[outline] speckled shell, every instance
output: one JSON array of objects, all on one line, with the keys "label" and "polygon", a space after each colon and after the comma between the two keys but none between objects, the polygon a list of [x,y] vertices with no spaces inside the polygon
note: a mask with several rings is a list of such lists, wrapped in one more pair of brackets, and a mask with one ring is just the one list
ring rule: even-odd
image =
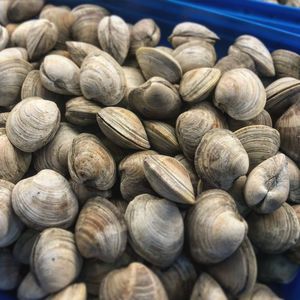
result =
[{"label": "speckled shell", "polygon": [[47,297],[45,300],[71,300],[69,299],[76,300],[86,300],[88,299],[87,290],[85,283],[76,283],[71,285],[70,285],[61,291],[53,295]]}]

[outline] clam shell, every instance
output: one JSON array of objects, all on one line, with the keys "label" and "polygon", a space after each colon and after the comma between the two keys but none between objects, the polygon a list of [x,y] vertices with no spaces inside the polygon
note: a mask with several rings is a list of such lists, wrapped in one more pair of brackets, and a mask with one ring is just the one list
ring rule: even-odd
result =
[{"label": "clam shell", "polygon": [[257,75],[250,70],[241,68],[242,69],[234,69],[223,74],[216,87],[214,98],[214,105],[225,112],[234,119],[239,120],[249,120],[258,116],[263,110],[266,103],[266,93],[263,85]]},{"label": "clam shell", "polygon": [[174,158],[168,156],[160,155],[151,155],[153,156],[146,157],[144,161],[144,169],[145,175],[152,188],[160,195],[165,198],[178,203],[190,204],[194,204],[195,200],[194,192],[191,180],[188,172],[184,166],[180,162]]},{"label": "clam shell", "polygon": [[12,48],[7,48],[0,51],[0,61],[8,59],[22,59],[26,61],[28,61],[28,54],[26,49],[21,47],[10,47]]},{"label": "clam shell", "polygon": [[286,156],[287,161],[288,165],[288,173],[290,185],[288,200],[295,203],[300,203],[300,170],[298,167],[290,158]]},{"label": "clam shell", "polygon": [[268,286],[260,283],[256,283],[253,289],[249,294],[244,296],[244,297],[239,298],[239,300],[262,300],[266,299],[273,300],[283,300],[283,299],[278,297]]},{"label": "clam shell", "polygon": [[155,48],[159,50],[164,51],[167,53],[172,55],[172,54],[174,50],[175,49],[170,48],[172,47],[160,46],[156,46]]},{"label": "clam shell", "polygon": [[33,176],[22,180],[15,185],[12,194],[12,205],[15,212],[22,221],[24,223],[29,227],[38,230],[42,230],[49,227],[69,228],[73,223],[78,211],[78,203],[76,197],[71,188],[68,182],[65,178],[55,171],[46,169],[41,171]]},{"label": "clam shell", "polygon": [[[141,72],[138,68],[134,67],[124,66],[122,68],[124,72],[126,84],[126,88],[125,99],[128,100],[128,96],[132,89],[136,88],[143,84],[145,81],[145,80]],[[0,53],[1,55],[1,51]]]},{"label": "clam shell", "polygon": [[147,194],[143,194],[134,198],[128,205],[125,215],[125,219],[127,223],[129,236],[129,242],[135,251],[146,260],[154,265],[161,267],[161,268],[170,266],[174,262],[181,252],[182,250],[184,239],[184,226],[182,217],[180,212],[174,203]]},{"label": "clam shell", "polygon": [[71,285],[70,285],[61,291],[53,295],[47,297],[45,300],[70,300],[68,299],[77,300],[86,300],[87,298],[87,291],[85,283],[76,283]]},{"label": "clam shell", "polygon": [[9,41],[9,34],[6,28],[0,25],[0,51],[6,48],[7,45]]},{"label": "clam shell", "polygon": [[43,231],[39,236],[32,250],[31,259],[31,270],[36,278],[42,289],[48,293],[54,293],[66,287],[76,279],[80,272],[82,265],[82,260],[76,247],[73,233],[67,231],[63,229],[55,228],[50,228]]},{"label": "clam shell", "polygon": [[29,33],[33,24],[39,20],[30,20],[25,22],[24,22],[17,26],[12,33],[10,37],[10,40],[11,46],[15,46],[25,48],[27,48],[26,44],[26,40]]},{"label": "clam shell", "polygon": [[162,51],[155,48],[146,47],[142,47],[137,50],[136,55],[138,63],[141,69],[144,76],[147,80],[151,78],[156,76],[161,77],[167,80],[171,83],[178,83],[182,75],[182,70],[179,64],[172,55]]}]

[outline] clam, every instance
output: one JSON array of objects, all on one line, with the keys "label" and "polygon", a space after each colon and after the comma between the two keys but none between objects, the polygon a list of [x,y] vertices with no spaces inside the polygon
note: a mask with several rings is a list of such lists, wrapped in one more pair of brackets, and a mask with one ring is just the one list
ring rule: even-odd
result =
[{"label": "clam", "polygon": [[137,50],[136,55],[138,63],[141,69],[144,76],[147,80],[153,77],[161,77],[167,80],[171,83],[178,83],[182,75],[182,70],[179,63],[175,59],[172,55],[162,51],[155,48],[146,47],[142,47]]},{"label": "clam", "polygon": [[46,293],[54,293],[66,287],[76,279],[80,272],[82,265],[82,259],[79,254],[76,246],[73,233],[70,232],[63,229],[55,228],[50,228],[43,231],[39,236],[32,250],[30,267],[33,273],[41,287]]},{"label": "clam", "polygon": [[21,47],[9,47],[11,48],[2,49],[4,50],[0,51],[0,61],[8,59],[22,59],[26,61],[28,61],[28,54],[26,49]]},{"label": "clam", "polygon": [[41,171],[33,176],[22,180],[15,185],[12,194],[12,205],[15,212],[22,221],[24,223],[29,227],[38,230],[42,230],[49,227],[69,228],[73,223],[78,211],[78,203],[76,197],[71,188],[67,180],[61,175],[55,171],[46,169]]},{"label": "clam", "polygon": [[195,205],[190,210],[187,216],[186,221],[189,244],[191,254],[194,260],[202,264],[209,264],[218,263],[224,260],[230,256],[236,251],[243,241],[247,233],[247,224],[243,218],[238,213],[237,208],[233,199],[227,192],[216,189],[211,189],[200,194]]},{"label": "clam", "polygon": [[298,167],[291,159],[286,156],[287,161],[288,173],[290,185],[288,200],[295,203],[300,203],[300,171]]},{"label": "clam", "polygon": [[241,300],[283,300],[283,299],[278,297],[268,286],[260,283],[256,283],[253,289],[249,294],[238,299]]},{"label": "clam", "polygon": [[99,52],[93,53],[88,56],[83,62],[81,67],[80,76],[80,86],[83,94],[85,98],[99,102],[104,105],[109,106],[114,105],[120,102],[124,96],[126,91],[126,85],[125,76],[123,71],[121,67],[110,55],[103,51]]},{"label": "clam", "polygon": [[17,217],[14,212],[12,208],[11,198],[11,194],[14,187],[14,184],[4,180],[0,180],[0,223],[0,247],[4,247],[8,246],[12,244],[17,240],[21,233],[23,229],[23,225]]},{"label": "clam", "polygon": [[204,273],[201,273],[196,282],[193,288],[192,294],[190,300],[211,300],[215,299],[222,300],[226,300],[228,299],[225,293],[221,287],[213,277],[212,278],[209,274],[202,272]]},{"label": "clam", "polygon": [[104,262],[111,263],[115,262],[123,253],[125,249],[127,241],[127,227],[123,216],[119,209],[107,200],[99,197],[96,197],[89,200],[84,206],[80,213],[76,224],[75,233],[75,238],[78,249],[82,256],[86,258],[97,258]]},{"label": "clam", "polygon": [[182,72],[185,73],[191,70],[198,68],[212,68],[215,64],[217,59],[215,50],[213,45],[204,41],[192,41],[183,44],[179,46],[172,52],[172,56],[178,61],[182,69]]},{"label": "clam", "polygon": [[253,289],[256,281],[257,275],[257,265],[255,253],[253,249],[252,245],[248,238],[246,238],[237,251],[233,253],[230,257],[223,261],[217,264],[208,267],[208,272],[221,286],[225,291],[234,296],[234,298],[239,297],[248,293]]},{"label": "clam", "polygon": [[7,137],[14,146],[25,152],[33,152],[41,148],[49,142],[54,136],[59,127],[60,117],[59,109],[55,103],[38,97],[30,97],[32,98],[27,98],[18,103],[12,110],[9,115],[6,124],[6,129]]},{"label": "clam", "polygon": [[192,22],[184,22],[177,24],[174,28],[171,35],[167,38],[174,48],[175,48],[181,45],[182,44],[192,41],[205,41],[212,44],[213,44],[220,39],[219,38],[216,34],[206,27],[200,24],[199,24]]},{"label": "clam", "polygon": [[223,189],[228,190],[236,179],[241,176],[247,174],[249,167],[249,157],[242,144],[234,134],[228,130],[216,128],[210,130],[204,135],[195,152],[195,167],[199,176],[212,186]]},{"label": "clam", "polygon": [[119,107],[107,107],[100,110],[97,115],[97,121],[100,128],[104,135],[114,143],[118,145],[123,148],[145,150],[150,148],[150,145],[147,136],[146,132],[142,123],[138,117],[134,113],[129,110]]},{"label": "clam", "polygon": [[52,54],[45,57],[43,62],[40,67],[40,74],[42,83],[45,88],[55,93],[66,95],[81,95],[81,92],[79,82],[80,74],[80,70],[76,64],[69,59],[60,55],[54,55]]},{"label": "clam", "polygon": [[182,250],[184,239],[184,226],[182,217],[180,212],[174,203],[156,197],[148,194],[143,194],[134,198],[128,205],[125,215],[125,219],[127,223],[129,236],[129,242],[135,251],[146,260],[154,265],[162,268],[170,266],[178,257]]},{"label": "clam", "polygon": [[67,123],[61,123],[59,128],[56,134],[52,140],[44,147],[39,150],[35,153],[34,162],[34,166],[37,171],[45,169],[51,169],[63,175],[66,175],[68,171],[68,154],[71,148],[72,144],[74,138],[79,135],[75,128]]},{"label": "clam", "polygon": [[153,19],[147,18],[140,20],[132,26],[131,32],[130,51],[131,54],[135,54],[138,48],[143,47],[154,47],[159,43],[161,35],[160,29]]},{"label": "clam", "polygon": [[249,170],[250,171],[265,160],[273,156],[278,152],[280,144],[280,135],[278,131],[269,126],[263,125],[250,125],[242,128],[234,132],[235,136],[238,138],[248,154],[249,158],[250,165]]},{"label": "clam", "polygon": [[247,219],[249,227],[249,236],[251,240],[256,247],[263,252],[267,253],[271,253],[275,254],[284,252],[290,248],[295,245],[299,237],[300,230],[300,226],[297,217],[296,213],[291,206],[284,202],[281,207],[269,214],[263,215],[252,212]]},{"label": "clam", "polygon": [[24,22],[17,26],[11,34],[10,37],[10,42],[11,46],[21,47],[23,48],[27,48],[27,44],[26,39],[27,41],[27,36],[29,35],[31,28],[38,20],[30,20],[25,22]]},{"label": "clam", "polygon": [[45,300],[70,300],[68,299],[77,300],[86,300],[87,298],[87,291],[85,283],[76,283],[71,285],[70,285],[59,292],[53,295],[47,297]]},{"label": "clam", "polygon": [[263,85],[257,75],[248,69],[241,68],[231,70],[223,74],[216,87],[214,98],[214,105],[225,112],[234,119],[239,120],[249,120],[258,116],[263,110],[266,103],[266,93]]},{"label": "clam", "polygon": [[0,107],[7,107],[15,104],[18,100],[22,85],[27,75],[32,69],[32,65],[22,59],[14,58],[7,58],[9,59],[0,60]]},{"label": "clam", "polygon": [[128,201],[132,200],[135,197],[141,194],[147,193],[149,194],[154,193],[152,189],[146,178],[143,166],[144,160],[148,156],[157,154],[155,151],[150,150],[146,151],[139,151],[130,155],[126,156],[119,164],[120,181],[120,190],[123,198]]},{"label": "clam", "polygon": [[101,49],[110,54],[119,64],[123,64],[124,61],[127,56],[129,50],[130,42],[130,34],[128,26],[124,20],[116,15],[107,16],[102,19],[99,23],[98,28],[98,38]]},{"label": "clam", "polygon": [[275,74],[275,70],[272,57],[270,53],[264,44],[260,40],[253,36],[249,35],[240,35],[235,41],[234,46],[243,52],[247,54],[254,60],[256,67],[257,71],[263,76],[269,77],[273,77]]},{"label": "clam", "polygon": [[180,112],[182,102],[181,101],[180,96],[177,90],[170,82],[163,78],[159,77],[153,77],[141,85],[137,87],[132,89],[128,96],[128,101],[130,106],[136,111],[144,117],[152,119],[157,119],[159,120],[172,118],[177,117]]},{"label": "clam", "polygon": [[204,100],[209,96],[214,89],[218,82],[221,76],[220,70],[213,68],[198,68],[190,71],[184,74],[182,79],[180,83],[179,92],[183,100],[191,104],[195,104]]},{"label": "clam", "polygon": [[9,41],[9,34],[6,28],[0,25],[0,51],[6,48],[7,45]]},{"label": "clam", "polygon": [[189,160],[193,160],[197,146],[198,146],[205,133],[214,128],[227,128],[226,121],[223,115],[213,106],[208,102],[203,102],[180,114],[176,122],[176,135],[180,146],[184,154]]},{"label": "clam", "polygon": [[[124,72],[126,84],[126,88],[125,99],[128,100],[128,96],[132,89],[134,89],[138,87],[144,83],[145,81],[145,80],[141,72],[138,68],[134,67],[124,66],[122,68]],[[1,51],[0,54],[1,56]]]},{"label": "clam", "polygon": [[189,173],[183,165],[179,161],[172,157],[161,155],[152,155],[144,158],[144,169],[145,175],[153,190],[163,197],[170,200],[178,203],[191,204],[195,204],[195,199],[194,192],[192,184]]},{"label": "clam", "polygon": [[73,8],[72,13],[74,15],[75,19],[71,29],[71,33],[74,40],[91,44],[97,46],[99,45],[97,34],[98,25],[102,18],[110,14],[106,9],[102,7],[97,5],[87,4],[83,4]]}]

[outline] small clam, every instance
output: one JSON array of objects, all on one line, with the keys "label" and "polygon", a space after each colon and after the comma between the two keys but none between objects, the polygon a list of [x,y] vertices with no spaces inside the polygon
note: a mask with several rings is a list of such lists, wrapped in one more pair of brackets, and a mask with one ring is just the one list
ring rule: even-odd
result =
[{"label": "small clam", "polygon": [[290,158],[286,156],[287,161],[288,165],[288,173],[290,185],[288,200],[295,203],[300,203],[300,170],[296,164]]},{"label": "small clam", "polygon": [[107,300],[122,299],[130,299],[135,300],[144,298],[154,300],[167,300],[168,298],[167,294],[161,282],[157,276],[149,269],[144,265],[140,263],[134,262],[129,265],[128,267],[113,271],[108,274],[103,280],[100,286],[99,299]]},{"label": "small clam", "polygon": [[263,85],[257,75],[250,70],[241,68],[242,69],[233,69],[223,74],[216,87],[214,98],[214,104],[223,111],[227,113],[231,118],[238,120],[247,120],[252,119],[259,115],[263,110],[266,103],[266,93]]},{"label": "small clam", "polygon": [[7,45],[9,41],[9,34],[6,28],[0,25],[0,51],[6,48]]},{"label": "small clam", "polygon": [[32,250],[31,259],[31,270],[44,291],[48,293],[54,293],[66,287],[76,279],[80,272],[82,265],[82,259],[79,254],[76,246],[73,233],[70,232],[63,229],[55,228],[50,228],[43,231],[39,236]]},{"label": "small clam", "polygon": [[26,61],[28,61],[28,54],[26,49],[21,47],[10,47],[12,48],[7,48],[1,51],[0,52],[0,61],[8,59],[22,59]]},{"label": "small clam", "polygon": [[296,213],[291,206],[284,202],[281,207],[269,214],[263,215],[252,212],[247,219],[249,227],[249,236],[251,240],[256,247],[263,252],[268,253],[282,253],[290,248],[295,245],[299,237],[300,227]]},{"label": "small clam", "polygon": [[71,300],[69,299],[76,300],[87,300],[87,289],[85,283],[74,283],[76,284],[72,284],[65,288],[61,291],[53,295],[47,297],[45,300]]},{"label": "small clam", "polygon": [[239,298],[239,300],[283,300],[283,299],[278,297],[268,286],[260,283],[256,283],[253,289],[250,293]]},{"label": "small clam", "polygon": [[128,101],[130,106],[144,117],[152,119],[157,119],[159,120],[172,118],[177,117],[180,112],[182,102],[181,101],[180,96],[176,88],[169,82],[165,79],[160,77],[153,77],[141,85],[137,87],[132,89],[128,96]]},{"label": "small clam", "polygon": [[142,123],[138,117],[133,113],[129,110],[119,107],[107,107],[100,110],[97,115],[97,121],[100,128],[104,135],[114,143],[118,145],[123,148],[134,149],[139,149],[143,150],[151,148],[150,147],[146,132]]},{"label": "small clam", "polygon": [[144,76],[147,80],[151,78],[156,76],[161,77],[167,80],[172,83],[178,83],[182,75],[182,70],[179,64],[172,55],[162,51],[155,48],[146,47],[142,47],[137,50],[136,55],[138,63],[141,69]]},{"label": "small clam", "polygon": [[160,195],[165,198],[178,203],[191,204],[195,204],[195,199],[194,192],[190,177],[188,172],[186,169],[179,161],[172,157],[161,155],[151,155],[153,156],[146,157],[144,161],[144,169],[145,175],[152,188]]},{"label": "small clam", "polygon": [[247,153],[238,138],[231,132],[229,130],[216,128],[208,131],[203,137],[195,153],[195,167],[199,176],[212,186],[226,190],[230,188],[236,179],[241,176],[247,174],[249,167],[249,158]]},{"label": "small clam", "polygon": [[199,69],[194,69],[184,74],[182,79],[180,83],[179,92],[183,100],[191,104],[195,104],[204,100],[209,96],[214,89],[218,82],[221,76],[220,70],[213,68],[197,68]]},{"label": "small clam", "polygon": [[175,48],[187,42],[194,41],[203,41],[203,40],[209,43],[214,44],[219,38],[216,34],[206,27],[200,24],[199,24],[192,22],[184,22],[177,24],[174,28],[172,34],[167,38],[174,48]]},{"label": "small clam", "polygon": [[184,239],[184,226],[181,214],[175,203],[146,194],[142,194],[134,198],[128,205],[125,215],[125,219],[127,223],[129,236],[129,242],[135,251],[146,260],[154,265],[161,267],[161,268],[170,266],[174,262],[181,252],[182,250]]},{"label": "small clam", "polygon": [[81,95],[80,85],[79,84],[80,70],[76,64],[68,58],[58,55],[54,55],[52,54],[45,57],[43,62],[40,67],[40,74],[42,83],[45,88],[55,93],[66,95]]},{"label": "small clam", "polygon": [[205,133],[214,128],[227,128],[226,121],[223,115],[212,105],[208,102],[203,102],[180,114],[176,122],[176,133],[179,144],[181,147],[184,154],[189,160],[193,160],[197,146],[198,146]]},{"label": "small clam", "polygon": [[207,264],[217,263],[222,261],[230,256],[236,251],[243,241],[247,233],[247,224],[243,218],[238,213],[237,208],[233,199],[227,192],[215,189],[211,189],[200,194],[195,205],[190,210],[187,216],[186,221],[188,237],[191,255],[198,263]]},{"label": "small clam", "polygon": [[122,68],[110,55],[103,51],[99,52],[93,53],[88,56],[83,62],[81,67],[80,76],[80,86],[83,94],[85,98],[92,100],[98,101],[104,105],[109,106],[114,105],[120,102],[123,98],[125,94],[126,90],[126,85],[125,76]]}]

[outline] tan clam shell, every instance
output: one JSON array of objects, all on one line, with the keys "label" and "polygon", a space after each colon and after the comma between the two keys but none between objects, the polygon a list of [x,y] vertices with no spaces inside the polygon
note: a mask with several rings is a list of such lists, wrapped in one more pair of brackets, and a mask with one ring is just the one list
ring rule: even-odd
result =
[{"label": "tan clam shell", "polygon": [[[145,80],[140,70],[141,69],[139,69],[135,67],[123,66],[122,68],[124,72],[125,76],[126,86],[126,90],[125,99],[128,100],[128,96],[132,89],[136,88],[141,85],[145,82]],[[1,51],[0,53],[1,55]]]},{"label": "tan clam shell", "polygon": [[125,76],[122,68],[110,55],[103,51],[99,52],[93,53],[86,57],[82,64],[80,72],[80,84],[81,90],[85,98],[99,102],[104,105],[109,106],[114,105],[120,102],[123,98],[125,94],[126,90],[126,85]]},{"label": "tan clam shell", "polygon": [[19,219],[16,216],[12,208],[11,198],[11,194],[14,186],[14,184],[4,180],[0,180],[0,247],[4,247],[8,246],[12,244],[17,240],[21,233],[23,229],[23,225]]},{"label": "tan clam shell", "polygon": [[32,65],[22,59],[10,58],[11,59],[0,60],[0,107],[7,107],[14,104],[18,101],[22,85],[27,75],[32,69]]},{"label": "tan clam shell", "polygon": [[213,68],[196,68],[184,74],[182,79],[180,83],[179,92],[183,100],[191,104],[195,104],[204,100],[209,96],[217,84],[221,76],[220,70]]},{"label": "tan clam shell", "polygon": [[144,169],[145,175],[152,188],[160,195],[165,198],[178,203],[191,204],[195,204],[195,199],[194,192],[191,180],[188,172],[184,166],[180,162],[174,158],[168,156],[160,155],[153,155],[148,157],[144,161]]},{"label": "tan clam shell", "polygon": [[142,194],[134,198],[128,205],[125,215],[125,219],[128,227],[129,239],[130,244],[136,252],[146,260],[154,265],[161,267],[161,268],[170,266],[174,262],[181,252],[182,250],[184,239],[184,226],[181,214],[175,204],[164,199],[160,199],[154,196],[146,194]]},{"label": "tan clam shell", "polygon": [[79,274],[82,266],[82,260],[76,247],[73,233],[70,232],[63,229],[55,228],[50,228],[43,231],[39,236],[32,250],[30,267],[31,265],[31,270],[44,291],[48,293],[54,293],[64,288],[74,281]]},{"label": "tan clam shell", "polygon": [[144,265],[140,263],[134,262],[129,265],[128,267],[117,270],[111,272],[105,277],[100,286],[99,299],[107,300],[120,299],[128,299],[137,300],[143,298],[155,300],[167,300],[168,297],[164,288],[161,282],[157,276],[149,269]]},{"label": "tan clam shell", "polygon": [[172,52],[172,56],[177,60],[181,67],[183,74],[191,70],[198,68],[210,68],[214,66],[216,62],[217,57],[216,52],[213,45],[204,41],[193,41],[182,44],[178,47]]},{"label": "tan clam shell", "polygon": [[281,253],[287,250],[296,244],[297,240],[299,239],[300,227],[296,213],[291,206],[284,202],[281,207],[269,214],[263,215],[252,212],[249,216],[247,220],[249,227],[249,237],[255,246],[260,250],[266,253]]},{"label": "tan clam shell", "polygon": [[206,180],[210,185],[227,190],[231,187],[234,181],[239,177],[246,174],[249,168],[249,160],[248,155],[238,138],[231,132],[229,130],[216,128],[209,131],[204,135],[195,152],[195,159],[194,161],[196,170],[201,179]]},{"label": "tan clam shell", "polygon": [[153,191],[145,176],[143,164],[146,157],[157,154],[156,152],[151,150],[145,151],[139,151],[135,153],[131,154],[127,156],[121,161],[119,165],[120,181],[120,191],[124,199],[128,201],[132,200],[135,197],[141,194],[147,193],[149,194],[153,193]]},{"label": "tan clam shell", "polygon": [[8,59],[22,59],[26,61],[28,61],[28,54],[26,49],[21,47],[10,47],[12,48],[7,48],[0,51],[0,61]]},{"label": "tan clam shell", "polygon": [[144,83],[137,87],[132,89],[128,96],[128,100],[130,107],[132,107],[134,111],[136,111],[144,117],[152,119],[158,119],[158,120],[174,118],[180,113],[181,106],[182,104],[180,96],[176,88],[169,82],[165,79],[160,77],[152,77]]},{"label": "tan clam shell", "polygon": [[172,55],[162,51],[155,48],[146,47],[142,47],[137,50],[136,55],[138,63],[141,69],[144,76],[147,80],[151,78],[156,76],[161,77],[167,80],[171,83],[178,83],[182,75],[182,70],[179,64]]},{"label": "tan clam shell", "polygon": [[150,148],[150,145],[147,136],[146,132],[142,123],[138,117],[134,113],[129,110],[119,107],[106,107],[99,111],[97,115],[97,121],[100,128],[104,135],[114,143],[118,145],[123,148],[145,150]]},{"label": "tan clam shell", "polygon": [[11,45],[14,46],[18,47],[27,48],[26,44],[26,40],[31,28],[33,24],[39,20],[28,20],[30,21],[26,21],[17,26],[11,35],[10,40]]},{"label": "tan clam shell", "polygon": [[53,295],[47,297],[45,300],[71,300],[69,299],[76,300],[87,300],[87,289],[85,283],[77,283],[70,285],[61,291]]},{"label": "tan clam shell", "polygon": [[289,193],[288,200],[295,203],[300,203],[300,170],[296,164],[288,157],[286,156],[287,161],[288,165],[288,172],[290,184],[290,188]]},{"label": "tan clam shell", "polygon": [[75,233],[75,238],[78,249],[82,256],[86,258],[97,258],[104,262],[110,263],[114,262],[124,253],[127,241],[127,227],[123,216],[117,207],[104,198],[97,197],[89,200],[84,206],[80,213],[76,224]]},{"label": "tan clam shell", "polygon": [[198,40],[202,41],[203,40],[212,44],[214,44],[219,38],[216,34],[206,27],[200,24],[199,24],[192,22],[184,22],[177,24],[173,29],[172,34],[167,38],[174,48],[175,48],[187,42],[191,41]]},{"label": "tan clam shell", "polygon": [[280,144],[280,136],[279,132],[275,129],[269,126],[263,125],[252,125],[241,128],[233,133],[238,138],[248,154],[249,158],[250,165],[249,170],[250,171],[265,160],[273,156],[278,152]]},{"label": "tan clam shell", "polygon": [[266,93],[263,85],[257,75],[248,69],[241,68],[231,70],[223,74],[217,85],[215,90],[214,101],[215,106],[226,112],[231,117],[237,120],[246,120],[253,119],[262,112],[266,103]]},{"label": "tan clam shell", "polygon": [[73,140],[79,134],[74,127],[67,123],[61,123],[59,129],[54,137],[46,146],[34,153],[34,164],[35,170],[39,171],[45,169],[51,169],[63,175],[66,175],[68,171],[68,154],[71,148]]},{"label": "tan clam shell", "polygon": [[0,51],[6,48],[7,45],[9,41],[9,34],[6,28],[0,25]]},{"label": "tan clam shell", "polygon": [[176,124],[176,135],[183,152],[187,159],[192,160],[194,159],[196,149],[204,135],[211,129],[216,128],[227,128],[226,120],[222,114],[212,105],[208,102],[203,102],[195,106],[185,112],[181,113],[177,119]]},{"label": "tan clam shell", "polygon": [[252,291],[247,295],[245,295],[239,298],[239,300],[283,300],[283,299],[276,295],[267,285],[259,283],[256,283]]},{"label": "tan clam shell", "polygon": [[244,219],[239,214],[233,198],[226,192],[221,190],[214,189],[203,192],[197,199],[196,205],[192,207],[187,215],[186,222],[189,244],[191,254],[194,260],[202,264],[209,264],[218,263],[229,257],[236,251],[243,241],[247,233],[248,226]]}]

